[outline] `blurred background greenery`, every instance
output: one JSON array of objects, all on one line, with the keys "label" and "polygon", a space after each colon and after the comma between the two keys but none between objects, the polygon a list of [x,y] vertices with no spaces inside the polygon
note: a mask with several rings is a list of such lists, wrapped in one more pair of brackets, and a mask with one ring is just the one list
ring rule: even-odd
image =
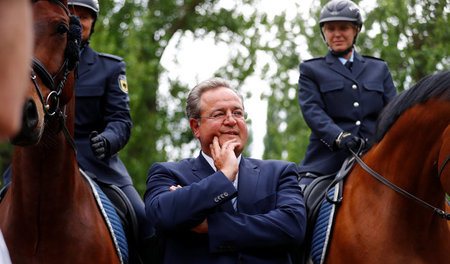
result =
[{"label": "blurred background greenery", "polygon": [[[265,81],[270,88],[268,92],[260,93],[260,101],[267,103],[267,111],[261,111],[266,117],[266,131],[263,142],[257,144],[264,144],[262,159],[281,159],[299,163],[305,152],[310,132],[301,115],[297,97],[298,65],[302,60],[326,54],[327,48],[319,32],[317,21],[320,9],[327,1],[293,1],[296,10],[287,10],[272,16],[263,7],[265,0],[128,0],[124,1],[100,0],[100,14],[91,43],[92,47],[100,52],[110,53],[123,57],[127,64],[127,75],[129,87],[131,113],[134,124],[130,141],[119,154],[132,176],[137,189],[142,195],[145,189],[147,173],[152,163],[197,155],[199,147],[191,132],[184,113],[185,99],[191,86],[164,67],[160,61],[170,45],[177,48],[185,36],[201,39],[210,38],[218,45],[226,45],[229,49],[226,63],[215,71],[213,75],[232,80],[232,84],[239,88],[251,78],[258,78]],[[364,25],[357,42],[357,49],[361,54],[379,57],[387,61],[398,92],[406,89],[424,76],[450,68],[450,42],[449,17],[450,6],[448,0],[355,0],[362,8],[367,1],[372,8],[363,11]],[[3,142],[0,146],[0,171],[4,171],[11,161],[13,146]],[[244,91],[248,98],[260,88],[252,87]],[[252,128],[249,134],[249,145],[252,139]],[[173,64],[178,63],[175,51]],[[252,156],[248,148],[245,156]],[[303,54],[309,54],[308,58],[302,58]],[[219,59],[212,57],[211,62]]]}]

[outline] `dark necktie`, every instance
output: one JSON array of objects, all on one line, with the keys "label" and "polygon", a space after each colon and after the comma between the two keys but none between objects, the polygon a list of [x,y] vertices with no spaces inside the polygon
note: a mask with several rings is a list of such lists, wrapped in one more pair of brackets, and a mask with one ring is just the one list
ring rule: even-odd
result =
[{"label": "dark necktie", "polygon": [[345,66],[345,67],[349,69],[350,73],[352,70],[352,64],[354,64],[350,61],[348,61],[344,64]]}]

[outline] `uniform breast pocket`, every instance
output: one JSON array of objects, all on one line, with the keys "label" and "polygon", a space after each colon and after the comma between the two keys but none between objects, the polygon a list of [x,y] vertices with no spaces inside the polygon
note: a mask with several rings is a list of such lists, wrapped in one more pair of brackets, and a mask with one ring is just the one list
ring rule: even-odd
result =
[{"label": "uniform breast pocket", "polygon": [[364,86],[363,87],[362,102],[365,107],[367,113],[365,114],[374,114],[379,112],[384,106],[384,102],[383,98],[384,88],[381,82],[367,82],[362,85]]},{"label": "uniform breast pocket", "polygon": [[363,86],[364,88],[369,91],[383,93],[384,90],[383,85],[382,83],[376,82],[367,82],[363,84]]},{"label": "uniform breast pocket", "polygon": [[76,96],[85,97],[100,97],[103,95],[104,91],[98,87],[96,86],[77,86],[75,91],[76,95]]},{"label": "uniform breast pocket", "polygon": [[327,82],[321,83],[320,86],[320,92],[323,93],[323,94],[336,92],[341,90],[344,89],[344,82],[341,80],[327,80]]},{"label": "uniform breast pocket", "polygon": [[76,97],[75,103],[76,107],[77,119],[83,123],[90,123],[95,122],[101,119],[101,114],[103,90],[95,86],[83,86],[79,87],[76,87],[75,93]]},{"label": "uniform breast pocket", "polygon": [[325,111],[329,111],[330,116],[333,116],[334,111],[341,109],[344,102],[349,99],[345,93],[344,86],[344,82],[341,80],[334,80],[328,81],[320,84],[320,92],[324,102]]}]

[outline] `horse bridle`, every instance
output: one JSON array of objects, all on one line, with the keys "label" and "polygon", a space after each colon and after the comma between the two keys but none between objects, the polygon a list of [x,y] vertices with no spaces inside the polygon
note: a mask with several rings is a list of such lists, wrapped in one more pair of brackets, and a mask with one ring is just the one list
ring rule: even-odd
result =
[{"label": "horse bridle", "polygon": [[[353,157],[363,169],[376,179],[390,188],[400,194],[416,202],[422,206],[433,211],[440,217],[449,221],[450,219],[450,214],[441,209],[437,208],[415,196],[404,190],[391,182],[379,174],[362,161],[358,154],[353,151],[354,150],[349,149]],[[448,162],[448,156],[447,159]]]},{"label": "horse bridle", "polygon": [[[65,50],[64,61],[58,71],[53,76],[41,62],[37,58],[33,57],[32,60],[31,79],[35,87],[38,94],[44,110],[46,120],[53,117],[57,117],[60,123],[61,128],[70,144],[76,153],[76,145],[65,124],[66,116],[60,108],[60,98],[68,76],[78,62],[70,61]],[[70,21],[69,29],[75,24],[79,24],[73,26],[81,26],[70,14],[69,10],[60,2],[56,0],[50,0],[48,1],[59,5],[69,17]],[[44,100],[44,98],[41,90],[36,80],[38,75],[42,81],[51,91]],[[66,51],[69,41],[74,41],[75,44],[79,46],[81,40],[75,39],[72,40],[68,39],[66,46]],[[57,86],[54,83],[63,71],[63,73]]]},{"label": "horse bridle", "polygon": [[[360,157],[361,154],[364,148],[365,142],[361,140],[359,148],[355,153],[351,148],[347,149],[352,153],[352,159],[346,160],[347,163],[345,163],[339,172],[336,177],[332,182],[327,188],[324,194],[327,201],[332,204],[338,204],[342,202],[342,195],[336,200],[334,200],[328,196],[329,190],[333,188],[336,184],[342,184],[343,180],[348,176],[350,170],[353,166],[354,162],[357,161],[360,166],[368,173],[376,179],[382,183],[396,192],[416,202],[422,206],[433,211],[440,217],[450,222],[450,214],[441,209],[437,208],[415,196],[404,190],[391,182],[375,171],[366,164],[364,162]],[[442,165],[439,171],[439,177],[443,169],[450,158],[448,156],[446,160]]]},{"label": "horse bridle", "polygon": [[445,167],[449,161],[450,159],[450,155],[448,155],[445,160],[442,164],[440,168],[438,174],[439,179]]}]

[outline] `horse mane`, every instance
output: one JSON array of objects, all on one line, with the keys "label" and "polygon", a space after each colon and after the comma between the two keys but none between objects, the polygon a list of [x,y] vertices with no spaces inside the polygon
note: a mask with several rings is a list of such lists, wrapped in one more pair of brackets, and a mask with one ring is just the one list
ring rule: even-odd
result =
[{"label": "horse mane", "polygon": [[433,98],[440,96],[440,100],[450,101],[450,71],[446,71],[427,76],[423,78],[409,89],[404,91],[399,94],[383,109],[378,118],[374,136],[370,144],[371,147],[376,143],[380,142],[398,118],[407,110],[417,104],[422,104]]}]

